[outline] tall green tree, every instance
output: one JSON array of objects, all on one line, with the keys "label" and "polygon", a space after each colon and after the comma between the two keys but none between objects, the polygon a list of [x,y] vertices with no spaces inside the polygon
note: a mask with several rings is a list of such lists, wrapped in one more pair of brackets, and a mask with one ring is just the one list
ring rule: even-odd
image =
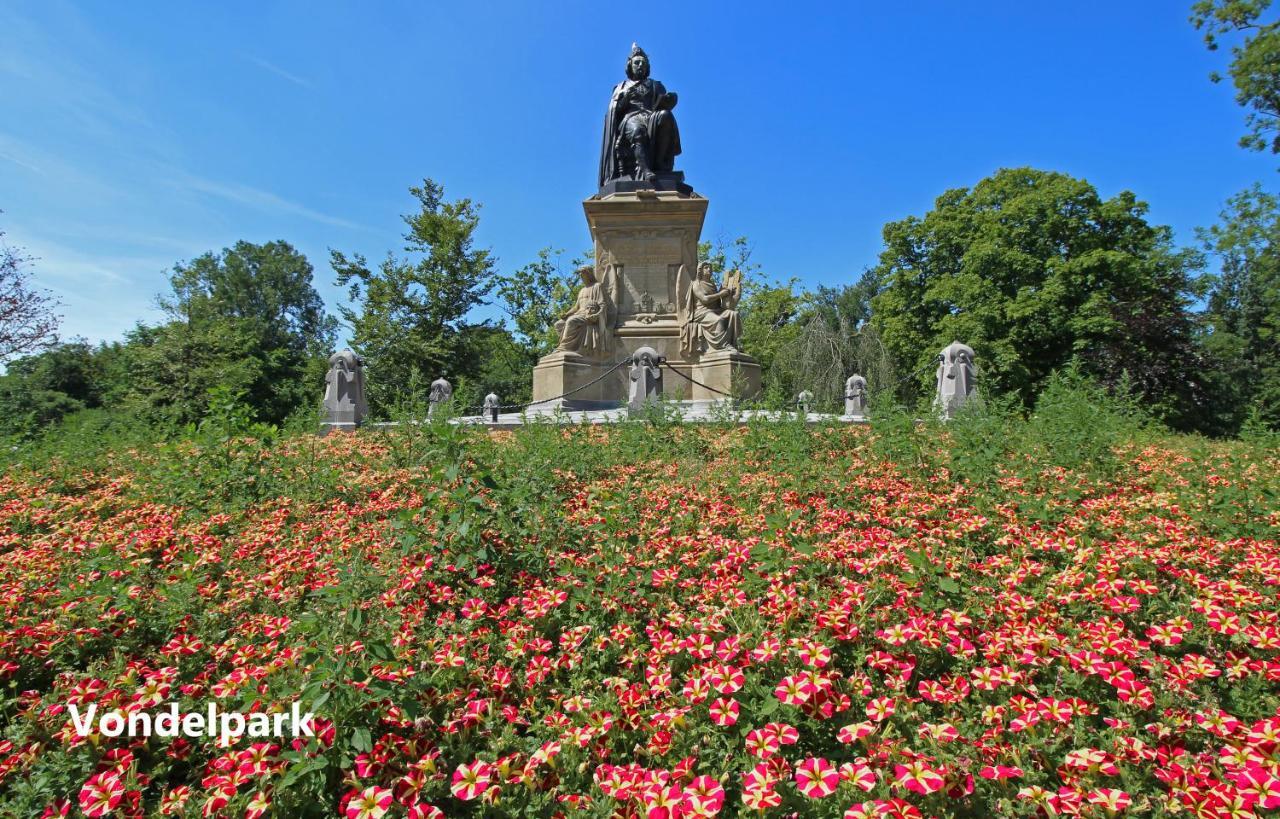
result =
[{"label": "tall green tree", "polygon": [[339,308],[352,330],[352,347],[365,358],[370,411],[385,413],[408,397],[409,389],[424,389],[437,375],[459,378],[467,315],[494,286],[494,261],[489,250],[474,247],[474,234],[479,222],[479,206],[468,199],[446,201],[443,187],[427,178],[421,186],[409,188],[419,206],[418,212],[405,216],[407,257],[389,255],[374,269],[363,256],[331,251],[331,261],[339,285],[347,287],[353,307]]},{"label": "tall green tree", "polygon": [[[1268,150],[1280,154],[1280,21],[1271,10],[1271,0],[1200,0],[1192,6],[1191,21],[1197,30],[1202,30],[1209,50],[1217,50],[1224,41],[1231,41],[1231,61],[1227,70],[1236,89],[1236,101],[1248,110],[1246,121],[1248,131],[1241,139],[1241,145],[1254,150]],[[1210,76],[1215,83],[1224,78],[1216,72]]]},{"label": "tall green tree", "polygon": [[565,251],[547,247],[538,251],[537,259],[512,273],[498,277],[496,291],[509,318],[514,326],[514,336],[531,357],[530,368],[538,358],[554,349],[558,341],[554,324],[573,304],[578,283],[570,271],[582,264],[583,259],[575,259],[568,263],[568,270],[562,262]]},{"label": "tall green tree", "polygon": [[1014,394],[1030,407],[1051,372],[1073,362],[1108,385],[1129,382],[1157,415],[1179,426],[1192,425],[1205,402],[1196,380],[1198,354],[1190,305],[1198,290],[1192,274],[1204,263],[1198,252],[1173,247],[1171,229],[1146,222],[1147,206],[1127,191],[1105,201],[1089,183],[1060,173],[1019,168],[1001,170],[973,187],[946,191],[927,214],[888,224],[884,230],[885,249],[875,270],[881,290],[872,300],[872,319],[890,353],[906,373],[919,367],[918,390],[929,391],[933,380],[932,362],[938,350],[955,339],[968,343],[978,352],[984,388],[1003,394]]},{"label": "tall green tree", "polygon": [[[238,368],[241,373],[253,370],[257,377],[243,385],[244,399],[262,421],[279,422],[295,409],[314,402],[322,385],[323,361],[333,343],[337,323],[325,313],[324,304],[313,285],[313,269],[306,257],[283,240],[259,244],[241,241],[219,253],[209,253],[175,266],[170,277],[170,292],[158,300],[172,321],[159,333],[134,335],[145,352],[140,363],[161,368],[206,365],[216,370]],[[186,376],[157,371],[150,380],[162,392],[140,396],[150,406],[171,406],[180,420],[192,420],[203,411],[203,398],[191,400],[191,386],[179,386]],[[241,358],[224,362],[208,359],[207,349],[218,349]],[[207,348],[208,339],[221,335],[226,337]],[[165,383],[174,387],[174,393],[164,394]],[[202,380],[192,374],[193,384]]]},{"label": "tall green tree", "polygon": [[1217,257],[1222,268],[1212,287],[1204,317],[1207,330],[1205,344],[1217,365],[1218,378],[1214,406],[1224,432],[1238,429],[1250,407],[1256,407],[1267,424],[1280,430],[1280,200],[1257,185],[1231,198],[1217,225],[1200,233],[1206,249]]}]

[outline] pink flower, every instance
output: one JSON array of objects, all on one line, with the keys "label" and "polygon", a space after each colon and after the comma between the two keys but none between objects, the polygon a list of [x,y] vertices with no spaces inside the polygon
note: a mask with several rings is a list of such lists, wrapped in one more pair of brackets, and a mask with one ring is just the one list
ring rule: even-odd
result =
[{"label": "pink flower", "polygon": [[709,707],[711,720],[718,726],[725,727],[734,725],[738,721],[740,707],[737,701],[729,697],[723,697],[713,701]]},{"label": "pink flower", "polygon": [[848,744],[867,736],[875,731],[875,724],[866,720],[865,722],[853,723],[845,726],[840,729],[837,735],[837,741]]},{"label": "pink flower", "polygon": [[924,795],[938,791],[944,786],[943,777],[937,772],[929,768],[921,760],[914,760],[906,765],[899,764],[894,767],[896,780],[910,791]]},{"label": "pink flower", "polygon": [[725,792],[719,781],[709,776],[698,776],[684,790],[684,797],[683,808],[687,814],[698,817],[712,817],[717,815],[723,806],[725,798]]},{"label": "pink flower", "polygon": [[451,789],[453,794],[461,800],[468,801],[476,799],[487,790],[492,780],[492,766],[480,760],[476,760],[471,763],[460,765],[453,774]]},{"label": "pink flower", "polygon": [[1100,805],[1109,812],[1118,812],[1123,810],[1131,804],[1131,798],[1127,793],[1121,790],[1108,788],[1101,788],[1089,793],[1085,800],[1091,804]]},{"label": "pink flower", "polygon": [[393,791],[371,786],[350,800],[345,812],[346,819],[379,819],[386,814],[392,803],[393,799]]},{"label": "pink flower", "polygon": [[797,767],[794,774],[798,790],[805,796],[811,799],[823,798],[834,793],[839,783],[840,777],[834,766],[824,758],[809,758],[802,762]]},{"label": "pink flower", "polygon": [[641,795],[641,800],[646,812],[646,819],[677,819],[680,814],[680,809],[684,801],[684,791],[678,786],[656,785],[645,790]]},{"label": "pink flower", "polygon": [[114,811],[123,799],[125,789],[115,771],[104,771],[91,777],[86,781],[79,794],[79,804],[86,817],[103,817]]},{"label": "pink flower", "polygon": [[878,722],[884,721],[894,714],[896,706],[894,700],[889,697],[881,697],[870,700],[866,707],[866,712],[869,719]]},{"label": "pink flower", "polygon": [[979,776],[985,779],[1001,780],[1022,777],[1023,771],[1017,767],[998,765],[996,766],[985,766],[979,770]]},{"label": "pink flower", "polygon": [[840,777],[864,791],[870,791],[875,787],[877,780],[875,772],[863,761],[843,763],[839,769]]}]

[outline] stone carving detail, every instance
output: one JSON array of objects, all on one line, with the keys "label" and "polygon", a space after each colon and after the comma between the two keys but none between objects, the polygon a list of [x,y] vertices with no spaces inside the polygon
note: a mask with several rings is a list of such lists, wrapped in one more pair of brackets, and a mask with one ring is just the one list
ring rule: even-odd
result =
[{"label": "stone carving detail", "polygon": [[612,336],[616,318],[616,272],[612,266],[608,267],[603,282],[597,281],[594,267],[585,264],[578,272],[583,282],[573,307],[555,324],[560,337],[557,351],[570,352],[604,353],[612,350]]},{"label": "stone carving detail", "polygon": [[660,399],[662,392],[662,379],[661,364],[663,360],[655,349],[646,346],[638,349],[630,359],[631,365],[629,376],[630,386],[628,407],[632,411],[640,410],[647,403]]},{"label": "stone carving detail", "polygon": [[327,426],[358,426],[367,414],[362,366],[364,361],[352,351],[348,349],[336,353],[329,358],[329,368],[326,378],[326,389],[324,397],[325,422]]},{"label": "stone carving detail", "polygon": [[712,277],[710,263],[703,262],[698,265],[696,277],[690,282],[683,264],[677,274],[678,310],[681,350],[685,355],[694,356],[708,351],[725,350],[736,350],[740,334],[740,320],[736,309],[741,296],[741,273],[734,269],[726,274],[723,288],[717,288]]},{"label": "stone carving detail", "polygon": [[439,377],[430,384],[428,398],[429,403],[428,410],[428,417],[433,417],[435,414],[439,405],[446,403],[452,399],[453,391],[451,384],[443,377]]},{"label": "stone carving detail", "polygon": [[977,398],[975,356],[973,349],[955,340],[940,352],[937,358],[938,366],[936,375],[937,389],[934,405],[944,418],[951,418],[967,403]]},{"label": "stone carving detail", "polygon": [[482,407],[482,414],[488,416],[493,423],[497,423],[500,406],[500,399],[495,393],[491,392],[484,397]]},{"label": "stone carving detail", "polygon": [[844,394],[845,404],[844,415],[850,417],[865,417],[868,397],[866,379],[855,373],[845,381]]},{"label": "stone carving detail", "polygon": [[599,184],[602,189],[612,180],[630,179],[652,188],[661,175],[671,176],[674,169],[674,159],[681,151],[680,138],[672,109],[677,105],[677,94],[668,91],[662,83],[650,78],[650,64],[648,56],[638,45],[633,44],[625,69],[627,79],[617,84],[614,88],[605,118],[599,172]]}]

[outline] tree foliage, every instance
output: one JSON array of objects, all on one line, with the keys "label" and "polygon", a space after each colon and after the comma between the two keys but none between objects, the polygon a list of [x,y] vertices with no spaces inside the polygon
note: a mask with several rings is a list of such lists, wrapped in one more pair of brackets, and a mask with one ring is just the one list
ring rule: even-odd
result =
[{"label": "tree foliage", "polygon": [[409,230],[405,235],[407,257],[390,254],[375,268],[370,267],[363,256],[331,251],[331,260],[339,285],[347,287],[353,307],[339,308],[352,330],[352,348],[365,358],[370,411],[386,413],[415,389],[424,388],[440,374],[457,378],[468,312],[480,304],[494,284],[494,263],[489,250],[474,248],[474,234],[479,222],[479,207],[469,199],[445,201],[443,187],[427,178],[421,186],[409,188],[420,210],[403,218]]},{"label": "tree foliage", "polygon": [[31,282],[30,263],[33,259],[20,250],[6,245],[3,240],[4,233],[0,230],[0,361],[5,361],[17,356],[32,353],[55,343],[59,318],[55,313],[57,302],[46,292],[34,288]]},{"label": "tree foliage", "polygon": [[1221,268],[1209,296],[1205,317],[1206,333],[1205,343],[1217,366],[1219,380],[1216,391],[1215,409],[1224,416],[1218,420],[1223,431],[1235,431],[1241,426],[1250,407],[1255,407],[1263,420],[1273,428],[1280,428],[1280,200],[1256,185],[1230,199],[1218,225],[1200,233],[1206,249],[1219,259]]},{"label": "tree foliage", "polygon": [[932,386],[932,362],[939,348],[960,339],[978,350],[984,385],[993,392],[1014,394],[1029,407],[1050,373],[1076,361],[1084,372],[1113,387],[1126,378],[1159,417],[1187,425],[1204,399],[1196,392],[1194,326],[1188,305],[1195,292],[1192,273],[1203,263],[1197,253],[1173,248],[1170,229],[1146,222],[1147,206],[1127,191],[1105,201],[1089,183],[1060,173],[1023,168],[1002,170],[972,187],[946,191],[928,214],[888,224],[884,230],[885,248],[875,271],[881,290],[872,300],[872,321],[903,371],[922,370],[916,384],[923,392]]},{"label": "tree foliage", "polygon": [[[1280,152],[1280,19],[1263,20],[1271,10],[1271,0],[1200,0],[1193,5],[1191,20],[1196,29],[1204,32],[1205,42],[1210,50],[1217,50],[1225,39],[1233,42],[1228,72],[1236,89],[1236,102],[1248,109],[1245,120],[1249,131],[1241,139],[1241,145],[1254,150],[1270,150],[1273,154]],[[1214,82],[1222,81],[1222,76],[1216,72],[1210,76]]]}]

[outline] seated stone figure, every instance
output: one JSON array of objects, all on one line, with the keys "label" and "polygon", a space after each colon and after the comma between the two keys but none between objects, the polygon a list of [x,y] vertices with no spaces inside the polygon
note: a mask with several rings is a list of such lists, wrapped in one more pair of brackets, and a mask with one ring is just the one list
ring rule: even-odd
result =
[{"label": "seated stone figure", "polygon": [[684,354],[691,356],[714,350],[736,350],[741,330],[740,321],[736,307],[741,294],[740,274],[735,270],[726,275],[725,288],[717,288],[713,280],[710,263],[703,262],[698,265],[697,274],[693,281],[685,283],[686,276],[683,265],[679,272],[678,292],[682,293],[679,313],[681,349]]},{"label": "seated stone figure", "polygon": [[614,320],[613,304],[608,288],[596,279],[594,268],[590,265],[584,265],[578,272],[583,282],[583,286],[577,295],[574,305],[555,325],[561,337],[557,350],[565,352],[587,352],[592,353],[605,352],[611,348],[611,330]]},{"label": "seated stone figure", "polygon": [[607,181],[623,178],[652,183],[657,174],[673,172],[675,156],[681,153],[679,135],[672,109],[676,106],[677,94],[668,91],[662,83],[650,78],[650,65],[648,55],[635,43],[626,64],[626,79],[614,88],[605,120],[599,178],[602,189]]}]

